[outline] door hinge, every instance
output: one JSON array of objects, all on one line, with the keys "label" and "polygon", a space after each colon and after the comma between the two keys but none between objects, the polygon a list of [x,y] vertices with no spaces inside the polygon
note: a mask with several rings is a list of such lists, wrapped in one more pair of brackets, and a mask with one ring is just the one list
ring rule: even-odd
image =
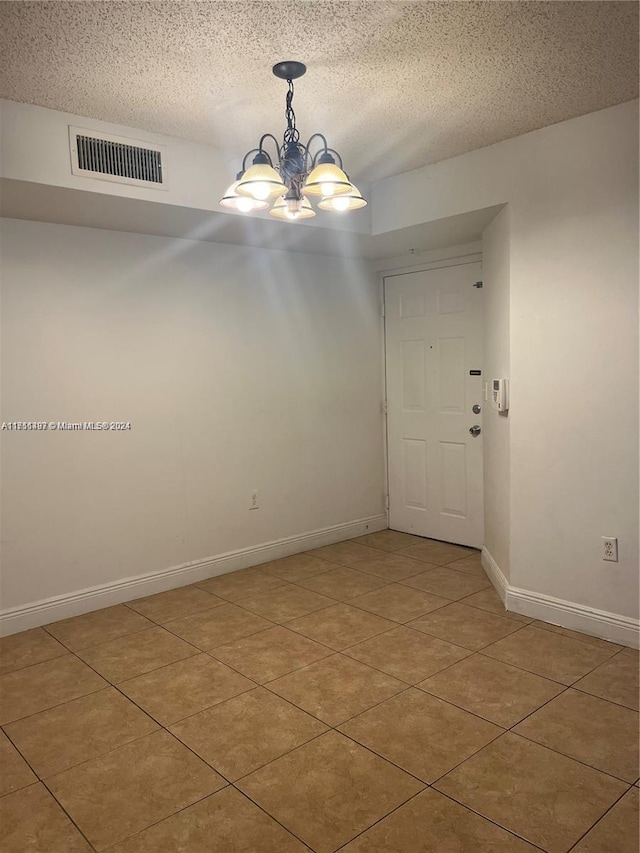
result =
[{"label": "door hinge", "polygon": [[388,413],[388,402],[387,400],[383,400],[381,405],[382,407],[382,412],[385,417]]},{"label": "door hinge", "polygon": [[473,286],[474,288],[481,289],[483,288],[483,281],[477,281]]},{"label": "door hinge", "polygon": [[381,317],[384,318],[385,318],[386,314],[385,301],[383,300],[381,304]]},{"label": "door hinge", "polygon": [[390,503],[389,496],[387,493],[385,496],[385,509],[388,510],[390,506]]}]

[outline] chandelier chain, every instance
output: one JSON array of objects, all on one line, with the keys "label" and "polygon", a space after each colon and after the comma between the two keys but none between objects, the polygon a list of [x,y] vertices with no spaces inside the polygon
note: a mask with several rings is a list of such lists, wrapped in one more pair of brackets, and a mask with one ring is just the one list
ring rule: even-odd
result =
[{"label": "chandelier chain", "polygon": [[296,127],[296,118],[292,103],[294,94],[294,87],[293,82],[290,78],[288,81],[288,91],[286,97],[286,102],[285,117],[287,121],[287,128],[284,134],[284,139],[285,143],[297,143],[299,140],[299,132]]}]

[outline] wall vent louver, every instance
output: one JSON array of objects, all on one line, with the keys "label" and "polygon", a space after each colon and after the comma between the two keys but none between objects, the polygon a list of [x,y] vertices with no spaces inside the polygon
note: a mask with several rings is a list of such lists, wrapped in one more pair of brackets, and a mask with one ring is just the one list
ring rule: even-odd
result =
[{"label": "wall vent louver", "polygon": [[166,169],[163,160],[164,146],[116,136],[107,135],[81,128],[69,127],[72,174],[103,180],[156,189],[166,189]]}]

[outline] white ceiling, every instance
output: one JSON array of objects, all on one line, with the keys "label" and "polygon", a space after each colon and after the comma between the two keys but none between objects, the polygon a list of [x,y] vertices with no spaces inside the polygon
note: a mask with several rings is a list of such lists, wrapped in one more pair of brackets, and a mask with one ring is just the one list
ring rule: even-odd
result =
[{"label": "white ceiling", "polygon": [[319,129],[344,156],[346,167],[354,179],[374,180],[424,165],[636,97],[638,85],[638,4],[634,2],[362,2],[300,0],[252,2],[128,2],[0,2],[0,96],[218,146],[235,164],[266,130],[282,135],[285,83],[272,76],[271,65],[286,58],[306,62],[309,73],[297,83],[294,103],[303,140]]}]

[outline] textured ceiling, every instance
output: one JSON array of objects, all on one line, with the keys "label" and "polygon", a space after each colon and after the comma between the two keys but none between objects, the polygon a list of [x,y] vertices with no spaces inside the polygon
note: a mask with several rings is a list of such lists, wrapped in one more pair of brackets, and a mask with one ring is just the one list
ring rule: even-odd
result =
[{"label": "textured ceiling", "polygon": [[371,180],[409,170],[638,96],[638,4],[634,2],[370,2],[317,2],[310,0],[235,2],[56,2],[0,2],[0,93],[3,97],[219,146],[235,161],[267,130],[282,135],[285,83],[271,76],[271,65],[286,58],[306,62],[309,71],[296,85],[295,107],[303,141],[313,132],[321,129],[345,158],[345,166],[354,178]]}]

